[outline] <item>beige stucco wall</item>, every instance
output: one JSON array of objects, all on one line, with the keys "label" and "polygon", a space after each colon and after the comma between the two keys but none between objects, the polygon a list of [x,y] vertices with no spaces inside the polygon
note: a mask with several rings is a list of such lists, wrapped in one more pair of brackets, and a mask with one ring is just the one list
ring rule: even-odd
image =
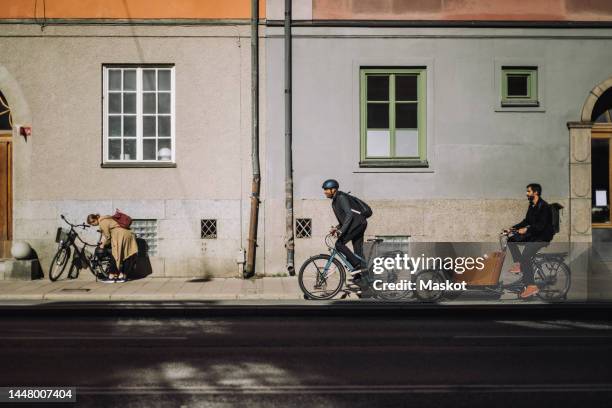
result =
[{"label": "beige stucco wall", "polygon": [[[240,269],[235,259],[246,238],[251,171],[250,150],[251,129],[250,30],[249,25],[179,27],[109,26],[50,26],[42,30],[37,26],[3,25],[0,54],[7,57],[0,60],[0,84],[14,110],[15,125],[32,125],[32,136],[27,141],[14,134],[14,239],[30,241],[46,266],[54,249],[53,240],[56,228],[61,225],[59,214],[64,214],[74,222],[82,222],[89,212],[109,213],[119,206],[135,218],[153,218],[158,220],[159,244],[157,257],[153,259],[154,273],[161,275],[237,275]],[[102,66],[107,63],[173,63],[176,71],[176,168],[101,168],[102,130]],[[199,230],[201,218],[218,218],[220,237],[216,240],[201,240]],[[266,55],[262,41],[261,58]],[[261,109],[262,123],[266,113]]]}]

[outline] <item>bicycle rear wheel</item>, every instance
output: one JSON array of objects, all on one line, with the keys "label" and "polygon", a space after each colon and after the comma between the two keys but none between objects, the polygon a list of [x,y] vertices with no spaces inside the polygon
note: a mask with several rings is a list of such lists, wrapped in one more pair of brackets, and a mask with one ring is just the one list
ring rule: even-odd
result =
[{"label": "bicycle rear wheel", "polygon": [[564,262],[557,260],[545,260],[534,265],[534,280],[539,289],[537,296],[546,301],[564,300],[571,285],[571,277],[569,268]]},{"label": "bicycle rear wheel", "polygon": [[114,262],[110,259],[105,257],[98,260],[94,269],[94,273],[98,279],[108,279],[109,275],[113,270],[114,266]]},{"label": "bicycle rear wheel", "polygon": [[304,262],[299,271],[298,280],[301,289],[307,298],[319,300],[330,299],[337,295],[343,287],[346,276],[345,270],[341,263],[335,258],[330,260],[330,255],[322,254],[310,258]]},{"label": "bicycle rear wheel", "polygon": [[56,281],[63,273],[69,261],[71,252],[70,247],[62,246],[58,250],[52,260],[49,271],[49,279],[52,281]]}]

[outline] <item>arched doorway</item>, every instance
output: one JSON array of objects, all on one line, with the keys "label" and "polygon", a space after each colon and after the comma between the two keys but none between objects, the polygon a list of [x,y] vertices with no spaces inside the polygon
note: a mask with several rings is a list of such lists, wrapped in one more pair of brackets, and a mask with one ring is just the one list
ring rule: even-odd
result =
[{"label": "arched doorway", "polygon": [[0,258],[9,257],[9,252],[10,242],[12,239],[12,157],[12,131],[13,123],[11,110],[7,100],[0,89]]}]

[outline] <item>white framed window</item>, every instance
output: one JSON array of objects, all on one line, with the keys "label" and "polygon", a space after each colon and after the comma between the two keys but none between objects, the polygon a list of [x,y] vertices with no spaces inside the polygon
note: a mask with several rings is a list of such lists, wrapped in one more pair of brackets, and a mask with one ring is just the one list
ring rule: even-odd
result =
[{"label": "white framed window", "polygon": [[103,73],[103,164],[144,164],[175,163],[175,70],[173,65],[140,66],[128,65],[104,65]]}]

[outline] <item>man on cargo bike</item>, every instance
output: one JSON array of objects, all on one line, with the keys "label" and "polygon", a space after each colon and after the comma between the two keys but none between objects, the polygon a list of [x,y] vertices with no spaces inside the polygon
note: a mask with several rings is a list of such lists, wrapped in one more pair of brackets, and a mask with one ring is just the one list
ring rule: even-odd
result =
[{"label": "man on cargo bike", "polygon": [[[508,234],[508,247],[515,263],[510,272],[515,273],[522,273],[522,280],[525,287],[519,296],[524,299],[534,296],[540,291],[534,280],[534,272],[532,266],[532,260],[539,250],[547,246],[552,239],[555,233],[555,229],[553,225],[553,208],[545,200],[541,198],[542,188],[540,184],[536,183],[531,183],[526,186],[526,194],[529,204],[525,217],[522,221],[503,231]],[[525,247],[521,252],[519,245]]]}]

